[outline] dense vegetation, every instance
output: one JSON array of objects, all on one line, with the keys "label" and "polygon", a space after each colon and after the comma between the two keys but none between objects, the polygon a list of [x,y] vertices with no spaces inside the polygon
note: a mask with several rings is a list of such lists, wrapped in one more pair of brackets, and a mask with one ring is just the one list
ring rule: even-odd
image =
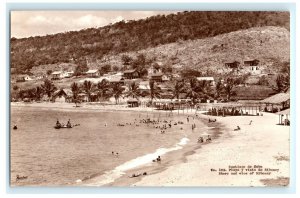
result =
[{"label": "dense vegetation", "polygon": [[28,72],[32,67],[40,65],[47,64],[74,62],[79,65],[87,58],[93,61],[102,59],[104,55],[113,54],[117,54],[122,52],[135,51],[164,44],[175,42],[179,40],[188,40],[199,39],[248,28],[266,26],[280,26],[289,29],[289,12],[197,12],[181,12],[176,14],[164,15],[159,15],[136,21],[121,21],[112,25],[99,28],[91,28],[78,31],[73,31],[51,35],[17,39],[11,37],[11,66],[16,73],[21,73]]}]

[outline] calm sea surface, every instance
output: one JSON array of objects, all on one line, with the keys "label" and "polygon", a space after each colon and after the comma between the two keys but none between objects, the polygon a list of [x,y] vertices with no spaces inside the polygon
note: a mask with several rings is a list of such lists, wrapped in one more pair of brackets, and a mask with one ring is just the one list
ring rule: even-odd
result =
[{"label": "calm sea surface", "polygon": [[[155,151],[160,148],[170,148],[187,136],[192,133],[191,124],[195,122],[198,128],[204,125],[199,121],[190,119],[188,124],[186,119],[181,119],[186,124],[180,125],[174,125],[163,134],[160,129],[154,127],[161,126],[166,123],[161,123],[156,125],[140,123],[140,120],[145,118],[164,120],[175,122],[179,121],[179,117],[170,116],[165,113],[114,112],[102,112],[95,110],[83,111],[65,110],[63,111],[44,108],[30,107],[13,107],[11,109],[11,129],[16,123],[18,126],[18,130],[11,130],[10,140],[11,185],[15,186],[32,185],[36,186],[67,185],[74,185],[78,179],[83,180],[101,175],[131,160]],[[68,119],[71,119],[71,123],[81,125],[70,129],[53,129],[57,119],[66,124]],[[16,175],[26,176],[28,178],[16,181]],[[118,155],[112,155],[112,151],[118,152]],[[126,126],[116,126],[120,123]]]}]

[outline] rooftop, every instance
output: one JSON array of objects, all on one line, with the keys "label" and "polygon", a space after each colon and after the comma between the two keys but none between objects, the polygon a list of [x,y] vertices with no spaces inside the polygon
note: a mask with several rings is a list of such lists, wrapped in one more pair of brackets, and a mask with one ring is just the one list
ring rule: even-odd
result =
[{"label": "rooftop", "polygon": [[197,77],[197,80],[200,81],[205,81],[203,80],[210,81],[214,81],[214,77]]},{"label": "rooftop", "polygon": [[63,72],[61,71],[56,71],[52,72],[52,75],[61,74]]},{"label": "rooftop", "polygon": [[261,101],[259,102],[264,103],[266,103],[277,104],[288,101],[290,98],[290,94],[288,93],[279,93],[277,94],[276,94]]},{"label": "rooftop", "polygon": [[126,70],[125,69],[124,74],[127,73],[132,73],[136,71],[135,69],[130,69],[132,70]]},{"label": "rooftop", "polygon": [[97,69],[95,70],[89,70],[85,73],[88,74],[95,73],[99,71]]}]

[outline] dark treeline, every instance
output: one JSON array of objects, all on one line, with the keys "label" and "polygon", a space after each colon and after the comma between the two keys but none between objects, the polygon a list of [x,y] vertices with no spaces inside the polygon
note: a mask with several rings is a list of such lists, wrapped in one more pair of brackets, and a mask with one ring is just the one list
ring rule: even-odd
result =
[{"label": "dark treeline", "polygon": [[135,21],[121,21],[112,25],[99,28],[90,28],[77,31],[73,31],[44,36],[39,36],[19,39],[11,38],[11,67],[16,68],[16,73],[23,73],[35,66],[46,64],[52,64],[65,62],[76,61],[88,56],[93,59],[101,59],[104,55],[111,54],[116,54],[129,51],[135,51],[163,44],[171,43],[180,40],[199,39],[248,28],[266,26],[280,26],[289,29],[289,12],[194,12],[180,12],[176,14],[162,15],[153,16],[148,18]]}]

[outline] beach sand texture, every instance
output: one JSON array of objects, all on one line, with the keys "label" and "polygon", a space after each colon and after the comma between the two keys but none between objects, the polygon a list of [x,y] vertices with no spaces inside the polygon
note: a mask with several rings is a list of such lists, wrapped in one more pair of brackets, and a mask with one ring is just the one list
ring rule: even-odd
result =
[{"label": "beach sand texture", "polygon": [[[276,125],[278,121],[278,115],[264,113],[264,116],[226,117],[218,117],[218,122],[222,123],[227,127],[226,132],[221,137],[202,148],[197,151],[194,155],[188,156],[187,162],[175,165],[160,173],[143,178],[138,182],[132,185],[137,186],[267,186],[287,185],[289,181],[289,127]],[[212,167],[214,169],[224,168],[228,170],[228,166],[235,166],[233,165],[242,166],[253,165],[258,165],[264,168],[280,169],[278,172],[274,171],[269,175],[218,175],[218,171],[211,171]],[[240,131],[233,130],[237,125],[241,127]],[[254,121],[249,125],[250,120]]]}]

